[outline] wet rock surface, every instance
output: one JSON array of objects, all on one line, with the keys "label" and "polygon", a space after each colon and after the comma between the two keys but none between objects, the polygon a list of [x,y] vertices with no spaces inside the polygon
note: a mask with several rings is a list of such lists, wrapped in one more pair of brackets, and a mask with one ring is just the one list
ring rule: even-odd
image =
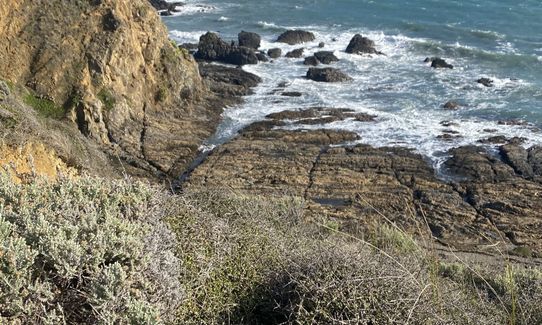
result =
[{"label": "wet rock surface", "polygon": [[310,68],[306,74],[306,78],[314,81],[321,82],[343,82],[352,80],[352,78],[347,75],[343,72],[338,69],[332,68]]},{"label": "wet rock surface", "polygon": [[[465,250],[482,250],[485,245],[497,243],[507,251],[520,247],[528,247],[537,256],[542,256],[542,189],[541,177],[542,167],[542,148],[537,147],[526,150],[516,145],[500,148],[508,154],[506,159],[487,152],[485,148],[473,146],[454,149],[445,165],[448,173],[454,176],[454,182],[439,178],[423,156],[404,148],[377,148],[356,143],[359,135],[347,131],[320,129],[288,129],[288,125],[312,125],[310,121],[331,122],[352,117],[357,113],[347,109],[314,108],[301,111],[285,111],[268,115],[266,120],[254,124],[242,131],[239,136],[213,151],[204,163],[195,169],[184,186],[189,189],[230,187],[236,191],[269,195],[292,195],[307,199],[306,213],[313,216],[325,215],[362,229],[376,222],[383,222],[383,216],[400,226],[413,232],[426,229],[442,244]],[[373,116],[357,116],[368,123],[378,123]]]},{"label": "wet rock surface", "polygon": [[349,44],[346,49],[346,53],[355,54],[384,54],[381,52],[376,50],[374,41],[370,40],[370,39],[359,34],[356,34],[351,40]]},{"label": "wet rock surface", "polygon": [[311,32],[300,30],[288,30],[280,35],[277,40],[277,42],[285,43],[291,45],[293,45],[303,43],[310,42],[315,40],[315,35]]},{"label": "wet rock surface", "polygon": [[[233,97],[245,96],[251,93],[251,88],[257,86],[262,81],[261,78],[251,73],[245,71],[239,68],[234,68],[221,65],[201,63],[199,66],[201,76],[208,82],[210,90],[221,96],[224,100],[228,100],[228,96]],[[239,100],[239,98],[230,98],[230,100]]]},{"label": "wet rock surface", "polygon": [[200,37],[200,41],[198,46],[198,50],[193,57],[201,61],[216,61],[236,65],[257,64],[259,60],[254,50],[247,47],[231,45],[222,40],[216,33],[208,32]]},{"label": "wet rock surface", "polygon": [[290,58],[301,58],[303,56],[304,52],[304,48],[300,48],[291,51],[287,53],[286,53],[285,57]]}]

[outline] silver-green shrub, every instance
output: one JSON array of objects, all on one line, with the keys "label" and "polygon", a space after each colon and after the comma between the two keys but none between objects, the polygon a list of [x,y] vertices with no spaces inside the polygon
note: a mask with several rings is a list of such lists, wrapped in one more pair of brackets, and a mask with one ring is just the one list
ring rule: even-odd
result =
[{"label": "silver-green shrub", "polygon": [[176,247],[175,237],[162,220],[164,216],[164,193],[140,182],[112,181],[84,177],[76,180],[61,180],[54,183],[37,180],[25,185],[14,184],[6,175],[0,175],[0,323],[42,323],[59,324],[66,323],[89,324],[153,324],[171,322],[181,298],[179,280],[179,263],[174,254]]}]

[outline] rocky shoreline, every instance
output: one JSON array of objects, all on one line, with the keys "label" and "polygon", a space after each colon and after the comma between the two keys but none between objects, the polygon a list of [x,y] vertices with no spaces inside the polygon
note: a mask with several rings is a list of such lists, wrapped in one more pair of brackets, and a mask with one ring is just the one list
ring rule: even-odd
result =
[{"label": "rocky shoreline", "polygon": [[[325,216],[339,221],[345,228],[368,229],[381,222],[383,217],[412,232],[421,233],[427,228],[435,240],[447,247],[497,254],[497,250],[523,257],[542,257],[542,217],[538,214],[542,207],[542,147],[522,148],[520,138],[489,137],[484,143],[451,150],[443,171],[454,181],[442,179],[424,157],[407,148],[398,147],[376,148],[366,145],[355,144],[360,137],[353,132],[324,129],[304,129],[303,126],[320,125],[347,119],[376,124],[375,117],[346,109],[316,107],[308,109],[269,114],[265,120],[251,125],[242,130],[238,136],[201,157],[189,172],[183,174],[180,189],[190,191],[226,187],[243,193],[280,196],[289,195],[305,198],[307,214],[314,217]],[[199,60],[243,65],[257,63],[257,55],[266,55],[258,51],[257,40],[252,48],[224,42],[216,34],[208,33],[201,38],[195,57]],[[336,82],[348,81],[349,77],[330,67],[321,69],[309,68],[307,78],[315,81]],[[347,49],[351,53],[366,55],[385,55],[375,49],[375,42],[356,34]],[[308,31],[288,31],[276,39],[291,44],[299,44],[314,39]],[[307,65],[331,64],[337,61],[333,54],[322,51],[304,59]],[[255,76],[248,81],[231,76],[220,81],[234,87],[255,86],[257,82]],[[454,67],[441,58],[427,58],[432,68],[454,69]],[[203,71],[211,67],[245,75],[242,70],[201,62]],[[483,144],[499,144],[497,153],[489,151]],[[279,85],[276,91],[291,97],[285,85]],[[449,102],[444,105],[446,109],[456,109],[461,104]],[[300,47],[297,54],[290,53],[285,56],[303,58],[303,51]],[[276,58],[280,54],[270,52]],[[236,92],[243,96],[247,92]]]}]

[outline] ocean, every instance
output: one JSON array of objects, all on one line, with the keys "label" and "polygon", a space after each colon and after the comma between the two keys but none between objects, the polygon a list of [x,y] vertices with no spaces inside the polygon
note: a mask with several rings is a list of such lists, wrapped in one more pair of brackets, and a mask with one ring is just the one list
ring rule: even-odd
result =
[{"label": "ocean", "polygon": [[[235,40],[241,30],[255,32],[263,36],[262,50],[279,47],[286,51],[305,46],[307,55],[320,50],[318,43],[325,42],[325,50],[334,51],[340,61],[332,64],[352,77],[354,81],[335,84],[313,82],[303,78],[308,68],[301,59],[280,58],[272,62],[242,67],[247,71],[259,75],[264,80],[240,106],[227,108],[216,134],[207,141],[207,149],[229,140],[244,126],[264,118],[268,114],[285,110],[297,110],[315,106],[322,107],[349,108],[377,116],[377,123],[370,123],[348,120],[322,125],[298,126],[294,127],[343,129],[357,132],[361,137],[360,142],[376,146],[402,146],[412,148],[424,155],[438,167],[446,157],[450,148],[472,144],[493,136],[526,137],[525,147],[542,143],[542,10],[542,1],[480,0],[462,1],[440,0],[381,1],[373,0],[290,0],[246,1],[187,1],[181,12],[163,19],[169,29],[171,38],[180,43],[197,41],[204,32],[214,31],[226,40]],[[351,55],[343,52],[355,33],[369,37],[386,56],[365,56]],[[274,42],[279,34],[288,29],[303,29],[315,33],[316,41],[307,44],[292,46]],[[435,56],[441,57],[456,67],[452,69],[433,70],[423,59]],[[271,91],[281,82],[288,82],[287,91],[299,91],[304,95],[297,98],[283,97]],[[454,111],[443,109],[443,104],[450,100],[458,101],[463,107]],[[475,82],[483,76],[494,80],[494,86],[489,88]],[[511,120],[522,120],[522,125],[506,125]]]}]

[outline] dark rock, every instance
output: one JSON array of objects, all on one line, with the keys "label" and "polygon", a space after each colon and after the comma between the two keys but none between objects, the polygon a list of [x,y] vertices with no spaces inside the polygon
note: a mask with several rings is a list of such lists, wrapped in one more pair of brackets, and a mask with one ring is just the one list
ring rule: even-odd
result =
[{"label": "dark rock", "polygon": [[291,51],[285,54],[287,55],[284,55],[288,58],[301,58],[303,56],[304,50],[303,48],[299,48]]},{"label": "dark rock", "polygon": [[279,48],[273,48],[268,50],[267,54],[270,58],[275,59],[279,58],[282,54],[282,50]]},{"label": "dark rock", "polygon": [[258,58],[256,54],[252,49],[244,47],[233,47],[228,56],[223,59],[223,62],[236,65],[256,64],[259,62]]},{"label": "dark rock", "polygon": [[277,42],[286,43],[290,45],[300,44],[301,43],[310,42],[315,40],[315,37],[313,33],[305,31],[299,30],[288,30],[280,35],[277,40]]},{"label": "dark rock", "polygon": [[503,144],[508,142],[508,139],[504,136],[494,136],[486,139],[482,139],[477,141],[478,143],[485,144]]},{"label": "dark rock", "polygon": [[481,78],[477,80],[477,83],[481,84],[486,87],[493,87],[493,85],[494,81],[488,78]]},{"label": "dark rock", "polygon": [[324,48],[325,47],[325,43],[324,42],[320,42],[318,45],[319,48]]},{"label": "dark rock", "polygon": [[113,32],[117,30],[121,25],[121,23],[118,19],[114,14],[115,13],[111,10],[107,10],[109,11],[103,16],[103,22],[104,30],[111,32]]},{"label": "dark rock", "polygon": [[228,96],[244,96],[250,94],[250,89],[262,81],[260,77],[245,71],[239,68],[233,68],[220,65],[203,63],[199,65],[200,74],[210,85],[210,89],[214,92],[221,95],[221,97]]},{"label": "dark rock", "polygon": [[340,82],[349,81],[353,79],[341,71],[337,69],[333,68],[310,68],[307,73],[306,77],[314,81],[321,82]]},{"label": "dark rock", "polygon": [[451,141],[455,139],[462,138],[462,136],[448,133],[444,133],[436,137],[437,139],[447,141]]},{"label": "dark rock", "polygon": [[164,10],[172,12],[174,12],[178,11],[176,7],[185,5],[181,2],[168,2],[164,0],[149,0],[149,1],[153,7],[157,10]]},{"label": "dark rock", "polygon": [[499,148],[501,154],[504,162],[511,166],[515,171],[519,175],[525,177],[530,178],[534,176],[533,169],[528,160],[529,155],[528,151],[524,148],[518,145],[511,144],[507,144]]},{"label": "dark rock", "polygon": [[238,34],[238,38],[239,46],[242,46],[254,49],[258,49],[260,46],[261,40],[261,36],[255,33],[251,32],[248,32],[242,31]]},{"label": "dark rock", "polygon": [[281,96],[290,97],[301,97],[302,95],[302,93],[300,92],[285,92],[281,93]]},{"label": "dark rock", "polygon": [[180,48],[182,48],[187,50],[191,52],[193,51],[197,51],[198,49],[198,43],[184,43],[177,46]]},{"label": "dark rock", "polygon": [[315,56],[310,56],[306,58],[305,59],[303,63],[305,65],[317,66],[320,62],[318,60]]},{"label": "dark rock", "polygon": [[443,109],[444,108],[448,110],[456,110],[460,108],[461,106],[458,102],[454,101],[449,101],[443,105]]},{"label": "dark rock", "polygon": [[198,46],[198,50],[195,56],[196,59],[210,61],[219,61],[225,63],[237,65],[254,64],[258,64],[258,58],[252,48],[232,46],[223,41],[217,34],[209,32],[200,37],[200,41]]},{"label": "dark rock", "polygon": [[166,11],[161,11],[160,14],[160,16],[166,17],[174,15],[173,14],[173,12],[169,10],[164,10]]},{"label": "dark rock", "polygon": [[431,61],[431,67],[436,69],[443,68],[453,69],[454,68],[453,65],[449,64],[444,60],[440,58],[432,58]]},{"label": "dark rock", "polygon": [[257,51],[256,56],[260,62],[268,62],[269,60],[267,56],[264,53],[258,52]]},{"label": "dark rock", "polygon": [[514,170],[509,166],[503,163],[498,159],[489,155],[484,148],[475,146],[467,146],[450,150],[452,157],[445,162],[445,165],[452,174],[459,176],[464,177],[470,181],[492,182],[509,180],[515,176]]},{"label": "dark rock", "polygon": [[314,53],[315,58],[320,62],[324,64],[330,64],[334,62],[338,62],[339,60],[334,54],[333,52],[329,51],[322,51]]},{"label": "dark rock", "polygon": [[371,40],[357,33],[351,40],[347,48],[346,49],[346,53],[355,54],[384,54],[376,50],[374,41]]}]

